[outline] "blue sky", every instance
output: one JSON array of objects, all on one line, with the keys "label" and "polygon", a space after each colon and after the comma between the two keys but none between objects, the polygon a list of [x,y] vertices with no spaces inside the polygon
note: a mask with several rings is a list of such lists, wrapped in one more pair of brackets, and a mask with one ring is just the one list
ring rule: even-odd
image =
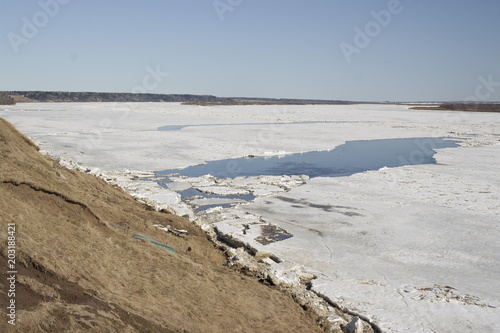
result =
[{"label": "blue sky", "polygon": [[[294,0],[123,0],[117,1],[95,0],[51,0],[29,1],[1,0],[0,8],[0,90],[40,90],[130,92],[139,88],[152,93],[185,93],[230,96],[329,99],[376,101],[419,101],[464,100],[472,96],[485,101],[500,100],[500,1],[496,0],[341,0],[298,1]],[[150,72],[160,71],[155,80]]]}]

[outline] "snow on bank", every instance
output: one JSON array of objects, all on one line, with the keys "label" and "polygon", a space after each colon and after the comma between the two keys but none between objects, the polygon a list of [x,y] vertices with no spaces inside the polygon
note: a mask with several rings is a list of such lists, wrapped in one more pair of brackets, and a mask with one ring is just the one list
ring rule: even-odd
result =
[{"label": "snow on bank", "polygon": [[[191,213],[177,194],[154,183],[139,179],[154,172],[228,158],[331,149],[345,141],[394,138],[451,136],[460,140],[461,148],[441,149],[436,156],[439,164],[386,168],[339,178],[315,178],[284,189],[265,179],[248,178],[229,180],[177,179],[173,182],[180,188],[195,187],[207,193],[235,193],[252,192],[259,196],[254,202],[231,209],[212,209],[191,218],[200,223],[210,223],[231,241],[244,244],[267,263],[278,279],[292,285],[311,280],[312,288],[337,304],[367,316],[389,332],[416,332],[499,331],[500,269],[499,245],[500,177],[499,114],[407,110],[404,106],[375,105],[327,106],[257,106],[213,107],[184,106],[173,103],[71,103],[54,104],[21,104],[0,108],[0,114],[56,156],[71,159],[121,186],[146,201],[154,198],[158,208],[167,207],[182,215]],[[191,125],[176,131],[157,131],[164,125]],[[306,121],[329,121],[315,124],[299,123]],[[235,257],[242,257],[245,253],[235,251]],[[143,171],[139,172],[115,171],[124,169]]]},{"label": "snow on bank", "polygon": [[69,169],[88,173],[98,177],[113,185],[120,187],[139,201],[153,207],[158,211],[165,210],[181,216],[186,216],[192,220],[194,219],[194,214],[192,209],[186,203],[182,202],[180,195],[172,190],[166,189],[148,179],[153,179],[157,177],[154,172],[122,169],[122,170],[105,171],[95,167],[91,169],[77,163],[70,159],[60,157],[46,150],[40,150],[40,153],[49,157],[59,162],[59,164]]}]

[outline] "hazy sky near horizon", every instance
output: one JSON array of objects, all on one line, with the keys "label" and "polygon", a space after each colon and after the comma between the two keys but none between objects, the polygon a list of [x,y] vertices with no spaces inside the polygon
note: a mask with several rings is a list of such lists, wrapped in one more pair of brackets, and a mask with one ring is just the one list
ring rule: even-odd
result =
[{"label": "hazy sky near horizon", "polygon": [[500,0],[341,0],[285,0],[135,0],[108,1],[102,0],[51,0],[29,1],[2,0],[0,7],[0,90],[41,90],[210,94],[220,96],[331,99],[370,101],[429,101],[477,99],[487,101],[500,101]]}]

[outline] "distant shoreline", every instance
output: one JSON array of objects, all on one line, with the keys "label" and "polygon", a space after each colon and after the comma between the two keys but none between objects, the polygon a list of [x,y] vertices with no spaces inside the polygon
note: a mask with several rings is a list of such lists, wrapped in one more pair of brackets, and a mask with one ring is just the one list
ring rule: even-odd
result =
[{"label": "distant shoreline", "polygon": [[11,97],[17,103],[48,103],[71,102],[179,102],[188,105],[199,105],[203,106],[222,105],[314,105],[318,104],[333,105],[377,104],[400,104],[402,103],[388,102],[358,101],[338,100],[302,99],[278,98],[244,97],[219,97],[212,95],[178,94],[131,93],[93,92],[74,92],[52,91],[4,91],[0,93]]},{"label": "distant shoreline", "polygon": [[296,99],[270,98],[223,97],[219,97],[212,95],[174,94],[132,93],[92,92],[73,92],[51,91],[5,91],[0,93],[11,97],[17,103],[42,103],[77,102],[177,102],[190,105],[253,105],[298,104],[370,104],[379,102],[361,102],[337,100]]},{"label": "distant shoreline", "polygon": [[428,110],[447,111],[451,111],[474,112],[500,112],[500,103],[463,103],[458,102],[454,103],[442,103],[438,105],[434,106],[414,106],[409,109],[416,110]]},{"label": "distant shoreline", "polygon": [[4,103],[0,100],[0,104],[30,103],[61,103],[84,102],[177,102],[186,105],[209,106],[228,106],[251,105],[348,105],[371,104],[402,105],[409,105],[411,110],[459,111],[466,112],[500,112],[500,102],[480,102],[476,103],[455,101],[449,102],[392,102],[388,101],[384,102],[362,101],[332,100],[303,99],[244,97],[219,97],[212,95],[174,94],[132,93],[86,92],[39,91],[4,91],[0,93],[5,99]]}]

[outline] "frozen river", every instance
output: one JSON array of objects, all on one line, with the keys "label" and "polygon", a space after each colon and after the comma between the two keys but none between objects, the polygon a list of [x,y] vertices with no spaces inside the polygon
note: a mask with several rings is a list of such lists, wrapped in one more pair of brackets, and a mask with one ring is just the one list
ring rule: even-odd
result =
[{"label": "frozen river", "polygon": [[[106,174],[138,197],[156,201],[158,205],[211,223],[220,231],[240,239],[255,248],[269,251],[283,260],[282,264],[273,263],[272,269],[293,283],[296,271],[310,272],[318,277],[312,281],[312,288],[336,303],[369,318],[386,332],[500,332],[500,298],[500,114],[410,110],[403,105],[229,106],[187,106],[171,103],[59,103],[55,104],[22,104],[0,107],[0,114],[54,155],[87,166],[90,172]],[[253,175],[239,173],[246,163],[272,161],[276,163],[267,174],[260,169]],[[324,168],[332,165],[329,159],[313,160],[319,151],[331,151],[337,161],[348,161],[329,174]],[[210,207],[195,214],[176,192],[192,190],[204,195],[194,195],[187,201],[191,206]],[[156,181],[133,180],[124,169],[148,172]],[[158,178],[159,171],[183,169],[194,173],[179,174],[168,180]],[[207,175],[203,168],[213,168],[215,161],[222,161],[224,173]],[[276,237],[263,237],[270,225],[278,231]],[[391,147],[391,143],[415,143],[413,148]],[[281,155],[284,159],[260,159]],[[384,148],[369,145],[385,143]]]}]

